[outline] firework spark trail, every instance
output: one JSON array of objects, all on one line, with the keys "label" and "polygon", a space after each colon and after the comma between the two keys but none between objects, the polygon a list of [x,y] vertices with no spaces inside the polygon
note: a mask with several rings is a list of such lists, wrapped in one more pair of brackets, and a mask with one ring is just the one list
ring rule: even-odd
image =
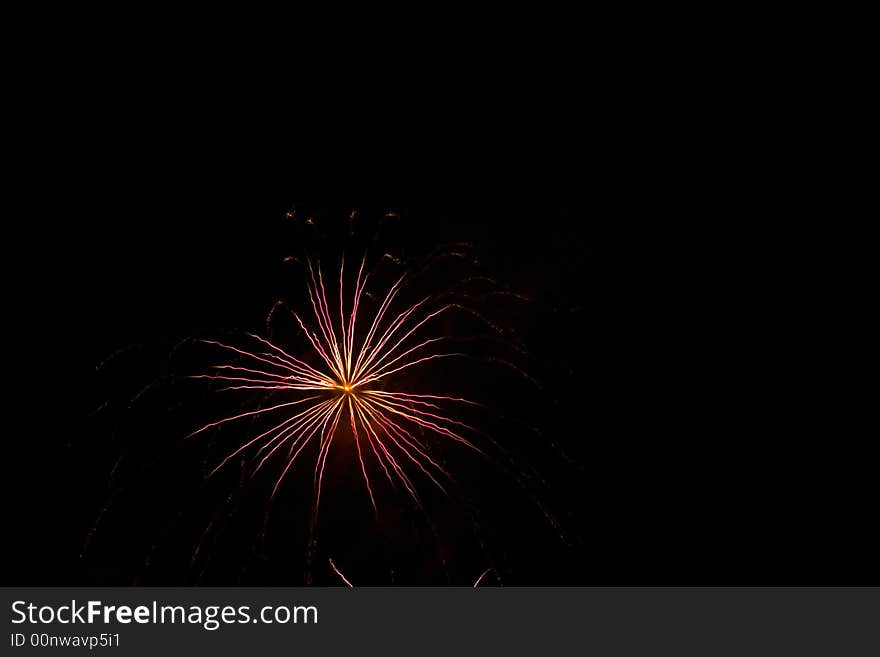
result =
[{"label": "firework spark trail", "polygon": [[[245,359],[245,364],[213,366],[214,373],[191,377],[230,383],[223,390],[267,390],[305,396],[283,403],[220,419],[192,432],[191,436],[236,420],[288,409],[299,404],[308,404],[261,434],[244,442],[217,465],[212,474],[256,444],[254,475],[273,456],[287,447],[286,463],[272,491],[273,497],[307,444],[319,445],[314,466],[315,514],[318,507],[327,459],[344,415],[350,429],[363,479],[373,508],[378,512],[367,461],[374,459],[392,486],[397,480],[420,505],[416,487],[403,465],[410,461],[440,489],[446,491],[437,476],[449,474],[432,458],[423,442],[425,432],[481,451],[462,435],[473,428],[445,414],[444,404],[476,404],[460,397],[371,389],[368,385],[382,381],[407,368],[463,354],[430,350],[445,337],[414,338],[432,319],[455,306],[449,303],[429,313],[419,312],[431,298],[426,297],[395,315],[391,310],[404,281],[403,275],[389,288],[365,331],[358,331],[358,318],[369,274],[364,274],[365,258],[358,269],[349,305],[345,298],[345,259],[340,266],[338,318],[331,309],[321,267],[308,262],[307,296],[317,329],[311,331],[297,312],[292,314],[322,365],[313,366],[258,335],[247,334],[267,351],[250,350],[214,341],[204,341]],[[407,347],[409,339],[417,343]]]},{"label": "firework spark trail", "polygon": [[[354,588],[354,586],[338,567],[332,558],[328,558],[329,565],[335,574],[350,588]],[[472,586],[474,589],[478,588],[481,583],[488,573],[495,571],[494,567],[489,567],[479,576]]]},{"label": "firework spark trail", "polygon": [[349,581],[336,565],[331,557],[329,563],[334,572],[337,574],[348,587],[353,588],[353,584]]},{"label": "firework spark trail", "polygon": [[489,567],[482,573],[474,583],[473,586],[474,589],[478,588],[478,587],[482,581],[488,573],[493,571],[495,569],[491,567]]}]

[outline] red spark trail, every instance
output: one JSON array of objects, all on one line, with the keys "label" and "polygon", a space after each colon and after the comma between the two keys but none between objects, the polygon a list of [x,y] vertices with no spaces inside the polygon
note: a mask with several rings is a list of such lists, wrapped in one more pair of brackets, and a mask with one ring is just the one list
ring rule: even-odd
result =
[{"label": "red spark trail", "polygon": [[348,587],[353,588],[353,585],[338,568],[334,563],[332,558],[330,558],[329,563],[334,572],[339,576]]},{"label": "red spark trail", "polygon": [[[291,401],[230,416],[205,425],[191,435],[240,419],[274,413],[282,415],[273,427],[239,445],[217,465],[212,474],[253,446],[257,472],[274,456],[285,454],[282,469],[273,490],[274,495],[307,445],[317,445],[317,454],[313,469],[315,489],[314,507],[317,512],[328,454],[338,438],[340,424],[349,426],[365,487],[373,509],[378,510],[370,474],[371,462],[377,464],[390,483],[400,482],[418,504],[418,493],[407,468],[414,467],[444,492],[439,476],[449,476],[431,455],[424,441],[431,435],[435,440],[456,442],[480,452],[463,434],[473,429],[447,413],[445,405],[476,404],[460,397],[383,389],[394,383],[393,375],[407,368],[463,354],[432,351],[445,337],[420,335],[433,319],[454,306],[448,304],[428,313],[424,311],[429,296],[399,312],[391,310],[405,280],[402,275],[388,290],[367,327],[359,327],[359,313],[369,275],[364,273],[365,258],[358,269],[350,302],[346,304],[344,259],[339,270],[338,316],[330,306],[321,267],[308,262],[307,294],[316,329],[312,330],[298,313],[292,313],[321,365],[311,365],[264,338],[248,334],[260,346],[251,350],[214,341],[205,342],[235,354],[243,362],[213,366],[214,373],[192,377],[231,383],[222,390],[266,390],[289,395]],[[382,381],[383,390],[371,388],[371,384]],[[348,582],[331,561],[331,565],[344,581]]]},{"label": "red spark trail", "polygon": [[474,583],[473,586],[474,589],[478,588],[478,587],[482,581],[488,573],[494,570],[491,566],[485,570],[478,578]]}]

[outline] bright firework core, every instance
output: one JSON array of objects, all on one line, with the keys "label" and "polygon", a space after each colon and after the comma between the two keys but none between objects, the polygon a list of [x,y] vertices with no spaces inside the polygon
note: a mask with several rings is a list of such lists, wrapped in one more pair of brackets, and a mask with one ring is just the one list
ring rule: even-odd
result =
[{"label": "bright firework core", "polygon": [[[316,364],[312,365],[259,336],[251,336],[260,346],[254,352],[213,341],[208,342],[244,357],[246,364],[214,366],[221,373],[194,377],[233,382],[225,390],[264,390],[288,393],[293,397],[290,401],[224,418],[198,429],[193,435],[212,427],[243,418],[281,411],[284,420],[241,445],[218,465],[214,473],[231,459],[253,448],[255,472],[274,455],[284,459],[284,468],[273,489],[274,494],[306,446],[313,443],[318,447],[314,470],[316,510],[328,455],[342,420],[350,426],[363,476],[372,505],[376,505],[368,470],[376,465],[393,486],[400,482],[412,497],[419,501],[411,476],[414,467],[443,490],[435,475],[446,473],[431,455],[425,440],[431,437],[455,441],[477,450],[460,432],[471,428],[447,414],[443,406],[452,403],[474,403],[457,397],[390,390],[396,372],[434,360],[463,354],[436,352],[431,348],[444,337],[418,337],[428,321],[452,307],[447,305],[427,314],[418,314],[429,298],[425,298],[396,315],[390,312],[404,277],[398,278],[369,322],[359,326],[359,309],[369,275],[363,275],[365,260],[360,264],[351,301],[345,303],[344,260],[340,269],[338,308],[331,309],[321,269],[309,264],[310,282],[308,293],[317,329],[309,328],[296,312],[293,316],[310,344]],[[383,390],[373,389],[369,384],[381,381]]]}]

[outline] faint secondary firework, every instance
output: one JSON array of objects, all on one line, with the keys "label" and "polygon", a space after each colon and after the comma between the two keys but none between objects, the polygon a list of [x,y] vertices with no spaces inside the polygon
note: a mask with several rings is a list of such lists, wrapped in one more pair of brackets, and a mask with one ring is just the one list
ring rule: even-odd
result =
[{"label": "faint secondary firework", "polygon": [[214,372],[193,377],[228,383],[222,390],[269,390],[287,397],[284,402],[235,414],[204,425],[191,436],[224,424],[263,415],[278,417],[271,428],[244,441],[214,468],[212,475],[240,454],[253,460],[254,474],[275,458],[283,463],[274,485],[273,496],[299,462],[308,445],[317,445],[317,454],[311,466],[315,492],[314,509],[317,514],[328,455],[343,436],[350,437],[356,450],[365,490],[375,511],[379,512],[371,478],[384,476],[393,486],[400,484],[419,505],[419,496],[411,475],[414,467],[445,493],[442,478],[450,476],[431,454],[427,439],[451,441],[483,454],[466,435],[477,431],[455,417],[455,407],[477,403],[460,397],[394,389],[395,374],[431,361],[465,355],[440,348],[449,337],[428,333],[433,320],[456,305],[449,303],[429,312],[425,310],[428,296],[398,311],[393,308],[406,277],[405,273],[387,290],[376,312],[367,314],[361,305],[370,276],[364,273],[366,258],[362,259],[349,298],[346,294],[344,258],[339,269],[338,288],[329,294],[320,265],[309,262],[308,295],[314,322],[310,327],[297,312],[293,314],[312,350],[312,364],[260,336],[248,333],[253,345],[246,348],[211,340],[204,341],[235,354],[236,364],[214,365]]}]

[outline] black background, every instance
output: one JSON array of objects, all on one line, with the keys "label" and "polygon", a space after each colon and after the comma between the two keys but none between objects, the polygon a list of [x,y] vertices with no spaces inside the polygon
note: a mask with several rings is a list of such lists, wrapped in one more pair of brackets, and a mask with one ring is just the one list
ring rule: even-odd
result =
[{"label": "black background", "polygon": [[[86,420],[96,401],[95,364],[129,343],[160,344],[191,333],[258,325],[275,298],[270,278],[279,247],[272,241],[285,212],[294,206],[332,219],[356,207],[369,214],[399,209],[425,241],[472,240],[498,278],[538,299],[521,326],[525,343],[545,362],[564,363],[576,374],[551,390],[560,412],[553,425],[560,443],[580,463],[580,475],[553,471],[570,503],[574,546],[558,546],[527,530],[515,537],[505,584],[877,584],[867,465],[859,450],[865,437],[835,422],[831,412],[803,393],[818,358],[786,311],[812,279],[791,269],[761,206],[741,202],[753,192],[747,174],[729,186],[731,171],[742,173],[748,162],[714,163],[712,138],[683,142],[658,112],[646,112],[636,99],[612,95],[593,107],[575,90],[563,97],[535,94],[519,109],[490,99],[438,106],[429,94],[366,116],[358,106],[344,106],[323,121],[270,97],[204,94],[180,80],[167,86],[79,91],[79,109],[60,113],[43,103],[16,178],[21,195],[7,228],[7,359],[16,366],[5,438],[7,454],[6,584],[95,584],[139,581],[122,556],[109,571],[82,553],[83,543],[108,495],[107,480],[114,459]],[[188,585],[194,578],[171,569],[156,582]],[[237,583],[232,567],[215,582]],[[368,583],[389,583],[371,572]]]}]

